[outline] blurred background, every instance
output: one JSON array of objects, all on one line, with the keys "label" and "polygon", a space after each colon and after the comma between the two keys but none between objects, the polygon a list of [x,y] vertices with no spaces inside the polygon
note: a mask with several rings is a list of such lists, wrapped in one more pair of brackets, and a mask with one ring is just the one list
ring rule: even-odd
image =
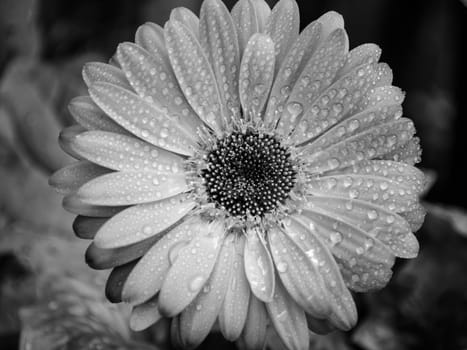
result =
[{"label": "blurred background", "polygon": [[[138,25],[150,21],[163,25],[174,7],[185,6],[198,13],[201,0],[88,0],[72,1],[50,0],[0,0],[0,349],[159,349],[167,349],[167,324],[163,322],[143,333],[131,333],[127,326],[128,309],[106,302],[103,294],[106,272],[94,272],[85,265],[83,255],[87,244],[75,238],[71,230],[72,216],[61,209],[61,199],[47,186],[47,178],[54,171],[72,160],[57,147],[58,131],[71,122],[66,106],[72,97],[87,93],[80,77],[82,65],[89,61],[107,61],[120,41],[132,41]],[[421,166],[432,181],[424,199],[428,212],[424,226],[417,234],[422,246],[418,259],[397,262],[393,279],[384,291],[356,296],[361,321],[351,332],[316,337],[312,343],[312,349],[365,349],[467,349],[467,175],[465,171],[467,140],[466,82],[467,0],[300,0],[301,28],[328,10],[339,11],[344,17],[351,47],[372,41],[383,48],[382,60],[393,68],[394,83],[408,93],[403,107],[405,114],[414,120],[423,149]],[[235,348],[213,334],[202,345],[202,349]],[[230,9],[236,1],[224,0]],[[272,7],[276,0],[267,0]]]}]

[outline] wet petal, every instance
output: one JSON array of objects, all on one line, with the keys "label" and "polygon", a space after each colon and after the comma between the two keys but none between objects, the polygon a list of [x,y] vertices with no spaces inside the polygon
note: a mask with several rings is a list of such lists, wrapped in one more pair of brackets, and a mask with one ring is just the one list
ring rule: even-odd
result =
[{"label": "wet petal", "polygon": [[176,121],[167,116],[164,112],[145,100],[133,93],[111,84],[98,82],[92,85],[89,90],[91,96],[98,106],[112,118],[116,122],[135,135],[152,144],[174,152],[186,155],[192,155],[194,142],[193,136],[181,129]]},{"label": "wet petal", "polygon": [[122,289],[125,281],[130,273],[134,267],[137,261],[136,260],[127,263],[123,265],[113,268],[107,279],[105,287],[105,295],[108,300],[112,303],[118,303],[122,302]]},{"label": "wet petal", "polygon": [[310,180],[307,184],[307,188],[309,193],[315,196],[326,196],[339,197],[351,199],[357,199],[375,204],[389,210],[397,212],[405,211],[418,202],[417,192],[412,189],[406,184],[400,184],[387,178],[371,175],[353,174],[326,176]]},{"label": "wet petal", "polygon": [[88,182],[84,185],[76,192],[76,196],[85,203],[93,205],[112,206],[119,206],[144,203],[155,201],[170,197],[189,190],[184,175],[180,174],[144,172],[117,172],[104,175]]},{"label": "wet petal", "polygon": [[378,62],[381,55],[381,49],[376,45],[371,43],[367,43],[356,47],[349,52],[347,56],[346,61],[343,67],[339,71],[336,76],[337,79],[347,74],[356,67],[362,65],[370,64]]},{"label": "wet petal", "polygon": [[259,300],[252,293],[248,307],[248,313],[243,331],[240,337],[237,341],[237,347],[241,349],[250,350],[260,350],[264,349],[264,345],[266,340],[266,336],[268,317],[264,303]]},{"label": "wet petal", "polygon": [[426,210],[421,204],[417,203],[419,204],[415,205],[409,210],[405,212],[400,213],[401,216],[406,219],[409,224],[412,231],[413,232],[414,232],[418,231],[421,227],[423,225],[426,213]]},{"label": "wet petal", "polygon": [[151,54],[157,57],[164,57],[168,58],[167,50],[165,46],[165,42],[163,28],[157,24],[148,22],[138,27],[135,36],[135,43]]},{"label": "wet petal", "polygon": [[333,32],[337,29],[344,29],[344,21],[343,16],[338,13],[334,11],[328,11],[316,20],[321,24],[320,44],[324,43]]},{"label": "wet petal", "polygon": [[186,348],[195,348],[204,340],[209,333],[215,322],[222,306],[232,273],[233,261],[236,254],[234,240],[235,236],[229,236],[224,242],[219,253],[218,259],[210,277],[204,286],[202,290],[186,309],[182,313],[180,317],[181,335],[182,342]]},{"label": "wet petal", "polygon": [[152,236],[159,234],[174,225],[187,215],[195,205],[194,201],[188,198],[183,194],[156,202],[133,206],[121,212],[113,217],[100,228],[94,240],[96,246],[106,249],[110,249],[128,245],[144,240]]},{"label": "wet petal", "polygon": [[109,173],[110,170],[89,162],[87,161],[78,161],[62,168],[54,173],[49,179],[49,185],[55,188],[59,192],[63,194],[68,194],[73,192],[87,182],[99,176]]},{"label": "wet petal", "polygon": [[417,256],[419,247],[418,242],[412,233],[408,224],[401,216],[395,213],[376,205],[364,201],[334,197],[310,197],[308,204],[310,208],[316,207],[330,213],[335,217],[362,230],[372,237],[384,243],[396,256],[406,258],[412,258]]},{"label": "wet petal", "polygon": [[94,217],[110,217],[114,215],[122,210],[126,208],[126,206],[97,206],[84,203],[81,199],[77,197],[75,193],[71,193],[63,198],[63,204],[64,209],[72,213],[79,215]]},{"label": "wet petal", "polygon": [[225,234],[223,223],[219,222],[214,222],[210,224],[205,224],[205,229],[199,234],[186,246],[181,248],[175,261],[169,270],[159,293],[160,310],[162,314],[171,317],[179,313],[196,298],[209,278],[216,262],[222,243]]},{"label": "wet petal", "polygon": [[295,86],[296,82],[318,45],[321,29],[321,25],[315,21],[307,26],[301,33],[290,49],[285,58],[283,63],[278,72],[275,79],[268,102],[265,118],[265,124],[275,126],[284,109],[285,103],[290,95],[291,89]]},{"label": "wet petal", "polygon": [[183,166],[183,159],[179,156],[173,153],[147,143],[134,137],[102,131],[88,131],[80,134],[70,140],[70,149],[81,157],[95,163],[110,169],[124,171],[136,171],[147,172],[151,171],[160,173],[175,174],[182,172]]},{"label": "wet petal", "polygon": [[160,238],[159,236],[155,236],[143,241],[129,246],[113,249],[104,249],[98,248],[93,242],[86,251],[85,259],[87,264],[94,269],[108,269],[117,266],[123,265],[136,259],[144,255]]},{"label": "wet petal", "polygon": [[392,104],[386,103],[381,103],[345,119],[331,128],[321,135],[315,140],[310,142],[304,147],[302,152],[308,154],[319,151],[350,137],[376,126],[399,119],[402,115],[402,108],[399,101]]},{"label": "wet petal", "polygon": [[217,133],[219,134],[226,119],[225,111],[217,85],[215,75],[203,50],[196,37],[189,29],[179,22],[175,21],[168,21],[165,26],[165,37],[171,63],[181,89],[191,106],[201,119]]},{"label": "wet petal", "polygon": [[251,0],[251,4],[252,3],[255,10],[255,13],[258,25],[258,31],[261,33],[265,32],[267,27],[268,20],[271,14],[271,9],[266,1],[262,0]]},{"label": "wet petal", "polygon": [[395,258],[391,252],[383,243],[367,234],[363,231],[354,226],[335,218],[332,214],[306,210],[299,219],[307,224],[308,229],[316,234],[328,246],[335,258],[346,282],[350,289],[359,291],[380,289],[386,285],[392,275],[391,267],[393,266]]},{"label": "wet petal", "polygon": [[141,259],[135,267],[132,273],[129,275],[122,292],[124,300],[133,304],[140,304],[146,301],[156,294],[160,289],[170,267],[176,260],[181,248],[185,247],[192,239],[196,235],[200,233],[200,230],[206,228],[196,219],[188,219],[163,236]]},{"label": "wet petal", "polygon": [[374,89],[380,86],[390,85],[392,78],[392,73],[386,64],[368,64],[370,65],[356,67],[349,73],[332,84],[317,97],[312,102],[309,109],[305,109],[304,114],[292,135],[296,143],[301,144],[306,142],[318,136],[341,120],[347,115],[352,115],[358,110],[359,104],[363,96]]},{"label": "wet petal", "polygon": [[219,315],[219,323],[220,329],[224,337],[230,341],[234,341],[240,336],[245,324],[248,311],[248,305],[250,297],[250,288],[245,274],[244,257],[244,252],[245,238],[240,235],[235,243],[235,255],[234,257],[232,273],[223,303]]},{"label": "wet petal", "polygon": [[284,59],[287,54],[290,47],[295,41],[298,36],[300,27],[300,19],[298,6],[295,0],[280,0],[273,8],[266,25],[266,33],[270,36],[274,43],[275,49],[275,59],[276,63],[275,67],[276,71],[279,70]]},{"label": "wet petal", "polygon": [[233,8],[231,13],[233,21],[235,25],[237,34],[238,34],[239,50],[240,54],[243,55],[243,53],[251,36],[259,31],[258,20],[256,16],[254,4],[251,0],[241,0],[236,2]]},{"label": "wet petal", "polygon": [[419,194],[424,190],[425,184],[425,176],[422,171],[410,165],[393,161],[385,160],[366,160],[368,161],[363,161],[356,164],[351,167],[339,170],[339,174],[359,174],[371,176],[375,176],[387,178],[387,179],[396,183],[401,186],[407,186],[413,191]]},{"label": "wet petal", "polygon": [[117,51],[117,55],[124,71],[129,81],[138,95],[158,108],[179,125],[186,132],[196,137],[196,130],[202,123],[188,103],[180,88],[170,65],[170,61],[164,48],[160,48],[156,52],[155,50],[151,53],[132,43],[124,43],[119,45]]},{"label": "wet petal", "polygon": [[173,9],[170,15],[170,20],[174,20],[184,24],[188,28],[189,28],[196,37],[199,38],[199,19],[192,11],[185,7],[179,7],[174,9]]},{"label": "wet petal", "polygon": [[240,103],[238,93],[238,70],[240,63],[240,56],[237,36],[234,24],[227,8],[220,0],[205,0],[201,6],[200,19],[200,43],[206,54],[213,70],[217,81],[221,99],[221,103],[227,107],[227,116],[238,119],[240,116]]},{"label": "wet petal", "polygon": [[109,118],[92,100],[89,96],[80,96],[72,99],[68,107],[69,110],[75,121],[87,130],[100,130],[123,134],[129,134],[126,130]]},{"label": "wet petal", "polygon": [[267,100],[274,76],[274,44],[269,36],[262,34],[254,34],[249,41],[243,56],[240,68],[240,88],[240,99],[245,117],[250,119],[259,119],[261,112],[264,107]]},{"label": "wet petal", "polygon": [[312,173],[320,173],[350,166],[364,160],[377,158],[388,153],[407,142],[415,133],[415,129],[412,120],[405,118],[400,119],[375,126],[344,139],[322,150],[305,155],[307,162],[308,160],[307,169]]},{"label": "wet petal", "polygon": [[100,218],[84,216],[78,215],[73,222],[73,230],[77,237],[84,239],[93,239],[95,235],[99,229],[109,218]]},{"label": "wet petal", "polygon": [[317,235],[315,231],[308,228],[307,222],[301,221],[299,217],[287,220],[284,220],[284,227],[286,232],[299,247],[303,250],[310,261],[315,265],[323,280],[324,286],[331,303],[332,313],[328,318],[335,326],[341,329],[347,330],[353,327],[357,321],[357,312],[355,304],[350,293],[343,280],[338,266],[329,249]]},{"label": "wet petal", "polygon": [[73,151],[70,146],[70,141],[77,135],[86,131],[87,130],[80,125],[73,125],[65,128],[60,132],[59,137],[59,144],[63,151],[70,155],[76,159],[80,159],[80,156],[74,152]]},{"label": "wet petal", "polygon": [[399,88],[394,86],[388,85],[380,86],[370,89],[367,94],[365,94],[355,107],[352,109],[353,114],[356,114],[366,110],[373,109],[380,107],[388,106],[398,104],[402,104],[405,98],[405,93]]},{"label": "wet petal", "polygon": [[329,315],[331,311],[331,307],[322,277],[317,268],[307,256],[293,240],[281,230],[276,227],[272,227],[268,233],[268,239],[275,265],[283,284],[291,296],[306,312],[318,317],[323,317]]},{"label": "wet petal", "polygon": [[158,322],[162,317],[158,309],[158,296],[154,296],[154,297],[142,304],[133,307],[129,321],[130,327],[133,331],[141,331],[145,329]]},{"label": "wet petal", "polygon": [[270,254],[268,249],[265,245],[265,241],[260,232],[256,230],[249,230],[247,233],[247,237],[244,252],[244,259],[245,273],[252,291],[254,295],[264,302],[268,302],[272,300],[274,289],[274,268]]},{"label": "wet petal", "polygon": [[99,62],[91,62],[85,64],[82,71],[83,79],[88,87],[92,85],[97,82],[104,82],[113,84],[125,89],[132,90],[131,86],[125,76],[122,70],[112,65]]},{"label": "wet petal", "polygon": [[402,162],[411,165],[418,164],[421,160],[421,153],[422,153],[420,145],[420,141],[418,137],[413,137],[406,142],[395,149],[383,155],[382,159],[392,160],[398,162]]},{"label": "wet petal", "polygon": [[282,115],[277,126],[277,130],[284,135],[288,135],[293,129],[298,121],[301,117],[305,118],[317,99],[323,91],[330,86],[337,71],[343,64],[348,45],[348,39],[346,33],[343,29],[337,29],[328,38],[314,53],[307,63],[291,92],[286,104]]},{"label": "wet petal", "polygon": [[278,334],[288,349],[295,349],[300,350],[309,348],[309,333],[305,313],[301,307],[295,302],[285,289],[279,279],[278,280],[275,287],[274,297],[272,301],[266,304],[267,310],[273,325]]}]

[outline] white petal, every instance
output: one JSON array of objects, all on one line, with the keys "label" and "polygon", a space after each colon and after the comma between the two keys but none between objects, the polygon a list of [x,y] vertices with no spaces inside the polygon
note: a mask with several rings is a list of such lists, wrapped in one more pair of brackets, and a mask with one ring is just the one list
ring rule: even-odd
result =
[{"label": "white petal", "polygon": [[82,71],[83,79],[88,87],[89,87],[96,82],[104,82],[113,84],[129,90],[132,90],[131,86],[125,76],[122,70],[112,65],[107,64],[99,62],[91,62],[85,64]]},{"label": "white petal", "polygon": [[277,130],[284,135],[288,135],[293,129],[302,116],[305,118],[321,93],[327,89],[334,80],[335,74],[342,65],[344,61],[347,48],[348,39],[346,33],[343,29],[337,29],[328,38],[313,54],[307,63],[296,83],[285,106],[283,113],[277,126]]},{"label": "white petal", "polygon": [[402,104],[405,98],[405,94],[400,88],[393,86],[389,85],[385,85],[370,89],[353,109],[353,114],[356,114],[366,110],[369,110],[386,106],[398,104]]},{"label": "white petal", "polygon": [[383,155],[381,158],[398,162],[402,162],[411,165],[418,164],[421,160],[421,153],[422,153],[420,145],[420,141],[418,137],[413,137],[395,149]]},{"label": "white petal", "polygon": [[121,212],[113,217],[101,227],[95,237],[94,242],[98,247],[108,249],[129,245],[146,239],[152,236],[157,235],[175,225],[193,209],[196,203],[191,200],[187,199],[186,195],[183,194],[156,202],[133,206]]},{"label": "white petal", "polygon": [[69,110],[75,121],[87,130],[100,130],[123,134],[129,134],[126,130],[116,123],[103,112],[92,100],[89,96],[80,96],[72,99],[68,107]]},{"label": "white petal", "polygon": [[301,33],[290,49],[285,58],[283,63],[278,72],[275,79],[268,102],[265,118],[265,124],[275,126],[284,109],[284,105],[288,98],[292,89],[295,85],[298,78],[302,72],[310,58],[317,48],[320,36],[321,25],[315,21],[307,26]]},{"label": "white petal", "polygon": [[169,174],[171,173],[176,174],[183,171],[183,159],[175,154],[150,144],[134,137],[113,133],[101,131],[88,131],[80,134],[70,140],[70,149],[81,157],[95,163],[110,169],[124,171],[150,171]]},{"label": "white petal", "polygon": [[157,57],[164,57],[168,58],[167,50],[165,46],[165,42],[163,28],[155,23],[148,22],[138,27],[135,36],[135,43],[151,54]]},{"label": "white petal", "polygon": [[240,92],[240,99],[245,117],[254,120],[259,119],[268,97],[271,86],[273,81],[275,60],[274,55],[274,44],[269,36],[262,34],[254,34],[249,41],[243,56],[240,68],[239,86]]},{"label": "white petal", "polygon": [[299,144],[304,143],[318,136],[341,120],[347,115],[351,115],[358,111],[360,102],[363,96],[380,86],[390,85],[392,79],[392,75],[386,64],[369,64],[371,65],[361,66],[354,69],[345,76],[339,79],[322,92],[310,106],[310,108],[305,110],[304,114],[292,135],[295,142]]},{"label": "white petal", "polygon": [[181,90],[171,67],[167,52],[162,48],[151,53],[132,43],[124,43],[119,45],[117,51],[117,55],[124,71],[129,81],[139,96],[152,103],[166,114],[188,133],[196,137],[196,129],[203,124],[191,108]]},{"label": "white petal", "polygon": [[344,278],[349,288],[359,291],[365,291],[379,289],[385,286],[388,282],[392,275],[391,267],[393,266],[395,258],[391,252],[383,243],[354,226],[339,219],[334,218],[332,214],[313,211],[304,211],[300,219],[306,223],[309,230],[312,231],[322,239],[328,246],[336,259]]},{"label": "white petal", "polygon": [[182,23],[188,28],[189,28],[196,37],[199,38],[199,19],[192,11],[185,7],[179,7],[174,9],[173,9],[170,15],[170,20],[174,20]]},{"label": "white petal", "polygon": [[248,307],[248,312],[246,322],[241,337],[237,341],[237,347],[241,349],[250,350],[260,350],[264,349],[266,339],[266,335],[268,318],[267,312],[264,303],[262,302],[253,295],[251,295],[250,301]]},{"label": "white petal", "polygon": [[326,41],[331,34],[337,29],[344,29],[344,21],[343,16],[338,13],[334,11],[328,11],[316,20],[321,24],[322,31],[321,29],[320,42],[321,44]]},{"label": "white petal", "polygon": [[311,153],[305,157],[308,162],[307,169],[313,173],[320,173],[350,166],[367,159],[374,159],[382,156],[394,150],[401,145],[405,144],[415,133],[415,129],[412,120],[405,118],[400,119],[375,126],[347,138],[344,138],[337,143],[315,153]]},{"label": "white petal", "polygon": [[410,165],[393,161],[385,160],[366,160],[358,163],[351,167],[339,170],[338,174],[363,174],[373,176],[383,177],[395,182],[401,186],[408,186],[413,192],[421,193],[425,187],[425,176],[422,171]]},{"label": "white petal", "polygon": [[210,224],[205,224],[205,228],[186,246],[181,248],[175,261],[169,270],[160,291],[159,298],[159,308],[162,314],[172,317],[178,314],[189,304],[193,301],[203,288],[210,276],[216,262],[225,235],[223,223],[219,222],[214,222]]},{"label": "white petal", "polygon": [[349,52],[347,56],[346,61],[344,65],[339,71],[335,77],[339,78],[347,74],[356,67],[362,65],[370,64],[378,62],[381,55],[381,49],[375,44],[370,43],[368,44],[364,44],[356,47]]},{"label": "white petal", "polygon": [[323,134],[319,136],[316,140],[312,141],[305,146],[302,152],[305,153],[311,153],[316,152],[339,142],[345,138],[349,138],[363,131],[371,128],[397,119],[402,116],[402,107],[400,106],[400,102],[391,103],[381,103],[354,115],[348,117],[328,130]]},{"label": "white petal", "polygon": [[191,135],[179,127],[178,123],[152,104],[141,98],[135,94],[111,84],[98,82],[91,86],[89,90],[91,96],[98,106],[112,118],[116,122],[135,135],[152,144],[174,152],[190,156],[193,152],[193,146],[196,139]]},{"label": "white petal", "polygon": [[253,5],[255,11],[256,19],[256,20],[258,24],[258,31],[261,33],[266,32],[268,20],[271,14],[271,10],[267,2],[263,0],[250,0]]},{"label": "white petal", "polygon": [[375,204],[389,210],[396,212],[401,212],[406,210],[418,202],[417,192],[410,188],[408,184],[400,184],[385,177],[357,174],[344,174],[340,175],[326,176],[310,180],[307,185],[309,193],[315,196],[327,196],[340,197],[350,199],[357,199]]},{"label": "white petal", "polygon": [[74,152],[73,151],[70,146],[70,141],[77,135],[86,131],[87,130],[80,125],[74,125],[65,128],[60,132],[59,137],[59,144],[63,151],[64,151],[73,157],[77,159],[81,159],[79,155]]},{"label": "white petal", "polygon": [[309,345],[309,333],[305,313],[301,307],[295,302],[285,289],[280,281],[278,281],[275,287],[275,291],[273,300],[265,305],[273,325],[278,334],[288,349],[294,349],[299,350],[308,349]]},{"label": "white petal", "polygon": [[149,327],[159,321],[162,317],[158,309],[158,300],[157,295],[146,302],[142,304],[135,306],[132,311],[129,322],[130,328],[134,331],[141,331]]},{"label": "white petal", "polygon": [[180,86],[186,98],[194,110],[202,120],[216,132],[220,133],[221,129],[225,122],[226,118],[225,112],[212,68],[202,48],[194,34],[186,27],[178,21],[168,21],[165,26],[165,37],[171,63]]},{"label": "white petal", "polygon": [[252,229],[247,232],[247,238],[244,251],[244,263],[246,276],[252,291],[256,297],[265,302],[271,301],[274,293],[274,269],[271,257],[267,247],[265,245],[264,239],[258,231]]},{"label": "white petal", "polygon": [[229,236],[224,242],[219,253],[218,259],[210,277],[199,294],[183,312],[180,317],[181,335],[182,342],[186,348],[195,348],[206,338],[214,324],[220,311],[231,277],[234,257],[236,253],[235,251],[234,236]]},{"label": "white petal", "polygon": [[185,221],[163,236],[141,259],[137,264],[128,278],[123,288],[122,296],[124,300],[133,304],[140,304],[146,301],[156,294],[160,289],[170,267],[175,261],[181,248],[186,247],[195,235],[199,234],[204,225],[202,226],[197,218],[192,218]]},{"label": "white petal", "polygon": [[279,70],[284,59],[287,54],[290,47],[294,42],[298,36],[300,25],[299,9],[295,0],[280,0],[274,7],[268,19],[266,27],[266,32],[272,39],[275,45],[276,71]]},{"label": "white petal", "polygon": [[248,305],[250,297],[250,287],[245,273],[244,258],[244,250],[245,240],[244,236],[240,236],[235,243],[236,247],[235,248],[236,250],[234,258],[232,275],[229,284],[219,315],[219,326],[222,333],[225,338],[230,341],[234,341],[240,336],[245,324],[248,311]]},{"label": "white petal", "polygon": [[69,194],[75,191],[85,183],[99,176],[109,173],[109,170],[87,161],[78,161],[67,166],[55,172],[49,179],[49,185],[55,188],[59,192],[65,194]]},{"label": "white petal", "polygon": [[240,116],[240,103],[238,93],[238,72],[240,64],[240,56],[237,36],[234,24],[228,10],[221,0],[205,0],[201,6],[200,19],[200,43],[207,55],[209,61],[212,67],[217,81],[221,99],[221,103],[227,107],[227,116],[238,119]]},{"label": "white petal", "polygon": [[366,232],[368,235],[384,243],[396,256],[406,258],[414,258],[418,253],[419,245],[408,224],[401,216],[379,206],[364,201],[334,197],[319,197],[315,196],[310,198],[306,206],[312,209],[318,208],[335,217]]},{"label": "white petal", "polygon": [[306,312],[311,314],[316,317],[327,317],[331,312],[331,306],[323,280],[321,275],[317,268],[307,256],[293,240],[281,230],[277,227],[269,228],[268,235],[268,239],[275,265],[281,280],[290,295]]},{"label": "white petal", "polygon": [[112,206],[118,206],[145,203],[159,200],[170,197],[188,190],[184,174],[180,174],[144,172],[115,172],[117,173],[106,174],[88,182],[84,185],[76,192],[76,196],[85,203],[93,205]]},{"label": "white petal", "polygon": [[243,53],[251,36],[259,31],[258,22],[255,12],[255,8],[251,0],[241,0],[236,2],[233,8],[231,13],[233,21],[236,27],[236,31],[238,35],[239,49],[241,56]]},{"label": "white petal", "polygon": [[323,280],[326,291],[331,303],[332,314],[328,318],[335,326],[341,329],[347,330],[353,327],[357,321],[357,312],[356,307],[351,295],[344,282],[336,262],[328,248],[318,236],[314,230],[309,229],[307,223],[299,220],[301,218],[295,218],[288,220],[283,220],[286,233],[290,236],[295,243],[303,250],[310,261],[315,265]]}]

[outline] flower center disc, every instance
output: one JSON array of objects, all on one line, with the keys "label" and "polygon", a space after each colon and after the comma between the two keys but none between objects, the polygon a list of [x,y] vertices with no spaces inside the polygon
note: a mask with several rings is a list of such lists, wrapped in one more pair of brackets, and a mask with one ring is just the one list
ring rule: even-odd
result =
[{"label": "flower center disc", "polygon": [[203,170],[202,175],[205,181],[206,190],[210,200],[226,210],[233,216],[245,216],[249,214],[255,216],[262,216],[277,207],[278,203],[283,203],[294,185],[296,174],[290,159],[290,155],[284,147],[272,136],[249,132],[245,133],[234,133],[219,140],[214,148],[207,156],[207,167]]}]

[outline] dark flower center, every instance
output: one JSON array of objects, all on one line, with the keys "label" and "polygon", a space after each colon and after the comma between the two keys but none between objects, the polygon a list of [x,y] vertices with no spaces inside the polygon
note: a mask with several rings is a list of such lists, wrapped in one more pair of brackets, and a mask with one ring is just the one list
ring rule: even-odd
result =
[{"label": "dark flower center", "polygon": [[283,203],[294,185],[296,174],[291,162],[289,153],[275,138],[271,136],[248,132],[246,133],[234,133],[218,141],[215,147],[207,156],[207,168],[203,170],[202,175],[205,181],[206,189],[210,200],[226,210],[233,216],[244,216],[248,213],[254,216],[261,216],[277,207],[278,203]]}]

